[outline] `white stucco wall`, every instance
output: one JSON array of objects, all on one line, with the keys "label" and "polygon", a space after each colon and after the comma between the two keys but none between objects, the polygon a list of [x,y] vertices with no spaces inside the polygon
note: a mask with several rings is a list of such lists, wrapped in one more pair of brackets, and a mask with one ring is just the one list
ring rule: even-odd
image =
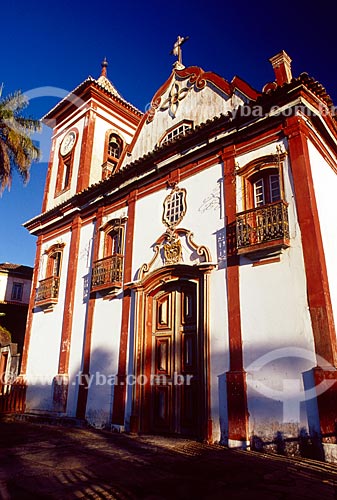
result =
[{"label": "white stucco wall", "polygon": [[[107,297],[98,293],[96,295],[91,338],[90,378],[86,413],[86,417],[90,424],[96,427],[100,427],[111,423],[113,397],[114,383],[114,378],[118,370],[119,348],[121,328],[122,300],[122,291],[112,298]],[[103,217],[101,227],[111,220],[120,218],[127,217],[127,208],[113,211],[107,214]],[[98,232],[96,234],[99,239],[99,258],[103,258],[104,232],[97,228]]]},{"label": "white stucco wall", "polygon": [[[33,315],[31,335],[27,366],[27,380],[28,384],[27,397],[27,411],[36,410],[52,410],[52,384],[53,378],[58,372],[58,367],[60,347],[66,285],[68,263],[69,255],[70,233],[66,233],[61,236],[47,242],[43,246],[42,253],[55,243],[65,243],[63,253],[60,279],[59,298],[57,304],[54,305],[52,312],[46,312],[41,308],[36,307]],[[39,279],[43,279],[43,266],[41,266]]]},{"label": "white stucco wall", "polygon": [[120,136],[123,141],[124,147],[130,144],[135,130],[135,127],[122,118],[113,110],[103,107],[99,103],[95,102],[97,109],[95,121],[95,126],[94,135],[92,156],[90,176],[90,184],[91,184],[101,181],[102,177],[102,165],[105,160],[104,157],[105,140],[106,132],[110,130]]},{"label": "white stucco wall", "polygon": [[91,270],[90,271],[93,238],[95,225],[92,221],[82,226],[80,236],[80,242],[78,254],[78,262],[74,303],[74,307],[72,317],[72,324],[71,343],[69,363],[69,384],[67,406],[67,415],[72,416],[76,416],[77,399],[78,393],[79,375],[82,365],[85,326],[86,316],[89,299],[90,276]]},{"label": "white stucco wall", "polygon": [[[304,404],[298,402],[304,399],[303,375],[315,365],[313,336],[307,299],[306,278],[303,257],[300,229],[298,224],[292,182],[291,167],[287,156],[283,163],[283,172],[285,201],[289,203],[288,211],[290,238],[290,248],[282,251],[279,262],[265,263],[256,267],[247,257],[241,257],[240,266],[240,287],[241,319],[244,359],[244,367],[247,372],[249,422],[251,435],[255,434],[265,440],[275,438],[277,431],[289,435],[296,435],[302,427],[308,429],[308,421]],[[276,152],[276,144],[272,144],[238,159],[240,167],[253,159]],[[288,405],[293,405],[291,412]],[[292,401],[290,394],[294,392]],[[240,192],[238,198],[240,204]]]},{"label": "white stucco wall", "polygon": [[[81,112],[79,118],[64,126],[58,131],[55,137],[54,151],[53,160],[47,204],[47,210],[61,203],[75,194],[79,171],[79,164],[83,134],[83,130],[85,125],[85,119]],[[73,168],[72,172],[70,188],[61,194],[60,194],[55,197],[55,191],[57,179],[59,160],[59,148],[63,139],[68,131],[73,128],[77,129],[77,136],[76,143],[74,147]]]},{"label": "white stucco wall", "polygon": [[337,206],[337,199],[336,195],[337,189],[337,175],[322,156],[312,143],[308,140],[308,146],[314,186],[316,200],[319,218],[329,283],[330,293],[335,323],[337,326],[337,260],[336,256],[337,242],[337,226],[336,222]]},{"label": "white stucco wall", "polygon": [[4,301],[5,299],[7,284],[8,278],[8,274],[6,273],[0,273],[0,301]]},{"label": "white stucco wall", "polygon": [[114,383],[114,377],[117,373],[118,369],[119,349],[121,327],[122,295],[121,292],[118,296],[111,300],[103,300],[103,298],[96,298],[91,342],[91,355],[90,366],[91,384],[88,392],[88,396],[86,412],[86,418],[94,427],[100,427],[109,424],[111,421]]}]

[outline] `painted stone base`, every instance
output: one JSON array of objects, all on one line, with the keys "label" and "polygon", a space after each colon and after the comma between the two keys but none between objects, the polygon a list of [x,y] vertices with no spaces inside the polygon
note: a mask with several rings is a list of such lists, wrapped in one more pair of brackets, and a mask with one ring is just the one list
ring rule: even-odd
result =
[{"label": "painted stone base", "polygon": [[328,443],[324,443],[322,444],[323,450],[324,458],[326,462],[333,463],[337,463],[337,444]]}]

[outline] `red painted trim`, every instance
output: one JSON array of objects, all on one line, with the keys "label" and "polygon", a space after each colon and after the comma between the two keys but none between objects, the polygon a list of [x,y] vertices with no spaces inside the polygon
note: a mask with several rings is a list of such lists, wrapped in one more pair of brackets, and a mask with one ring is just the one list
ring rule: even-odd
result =
[{"label": "red painted trim", "polygon": [[36,243],[36,254],[35,258],[32,285],[29,304],[28,311],[26,327],[23,350],[22,354],[21,369],[20,374],[22,375],[26,374],[28,357],[30,341],[31,335],[35,301],[35,297],[36,289],[38,285],[38,279],[42,249],[43,237],[39,236]]},{"label": "red painted trim", "polygon": [[43,200],[42,205],[42,210],[41,208],[42,213],[46,211],[47,207],[50,189],[52,171],[53,169],[54,158],[56,145],[56,141],[54,138],[52,142],[52,147],[49,160],[47,174],[45,185]]},{"label": "red painted trim", "polygon": [[[236,254],[227,258],[227,293],[229,348],[230,369],[226,374],[228,409],[228,419],[229,439],[243,441],[248,440],[248,415],[247,400],[246,375],[243,369],[243,355],[241,323],[239,258]],[[236,218],[236,187],[235,164],[235,147],[231,147],[226,150],[222,156],[224,164],[224,201],[226,208],[227,224],[231,224],[235,222]]]},{"label": "red painted trim", "polygon": [[[124,382],[126,376],[127,364],[127,352],[130,310],[131,304],[131,299],[129,291],[124,291],[122,310],[122,316],[120,336],[119,361],[118,364],[118,378],[119,384],[115,386],[114,393],[112,421],[113,424],[124,425],[126,394],[126,384]],[[137,191],[133,191],[129,196],[128,205],[128,218],[126,230],[124,268],[124,283],[132,281],[132,267],[133,245],[133,241],[135,217],[135,209],[137,197]]]},{"label": "red painted trim", "polygon": [[82,105],[91,99],[95,99],[100,103],[106,106],[110,109],[116,109],[118,113],[131,123],[137,125],[142,115],[141,112],[125,101],[98,86],[96,80],[84,82],[71,93],[69,100],[64,99],[48,113],[43,117],[43,121],[48,125],[51,119],[55,120],[57,125],[66,119]]},{"label": "red painted trim", "polygon": [[231,85],[232,91],[233,93],[235,88],[236,89],[247,97],[252,100],[256,100],[261,94],[261,93],[257,91],[248,84],[248,83],[237,76],[234,76],[233,80],[232,78]]},{"label": "red painted trim", "polygon": [[319,413],[320,427],[323,442],[336,444],[337,440],[336,431],[336,418],[337,396],[337,371],[332,369],[326,369],[319,367],[314,367],[314,382],[316,387],[328,382],[329,388],[317,396],[318,409]]},{"label": "red painted trim", "polygon": [[89,109],[86,114],[85,120],[87,120],[83,132],[80,157],[78,171],[78,178],[77,183],[76,192],[80,192],[89,186],[90,182],[90,176],[92,157],[93,146],[95,126],[95,112],[91,109]]},{"label": "red painted trim", "polygon": [[238,77],[236,75],[230,83],[222,77],[213,72],[203,70],[199,67],[193,66],[180,70],[176,70],[176,73],[179,77],[184,79],[189,78],[189,83],[193,84],[194,83],[199,90],[205,87],[207,82],[211,83],[230,97],[236,89],[251,99],[255,100],[260,94],[254,90],[251,86]]},{"label": "red painted trim", "polygon": [[336,374],[332,367],[336,367],[337,356],[336,347],[336,335],[322,238],[313,182],[307,141],[308,137],[307,128],[300,117],[288,118],[285,133],[288,137],[290,163],[292,171],[298,220],[301,231],[302,244],[307,285],[307,293],[316,353],[328,362],[331,367],[315,367],[314,372],[314,379],[316,387],[325,380],[336,382],[327,391],[317,396],[317,400],[322,438],[326,442],[335,442],[337,393]]},{"label": "red painted trim", "polygon": [[312,175],[305,127],[301,118],[296,116],[287,119],[286,126],[284,132],[288,138],[290,163],[292,171],[298,220],[301,231],[302,244],[307,284],[308,299],[315,345],[316,353],[334,366],[337,366],[336,335],[324,251]]},{"label": "red painted trim", "polygon": [[[88,393],[87,378],[85,376],[89,375],[91,352],[91,342],[94,310],[96,301],[96,296],[94,295],[89,297],[86,316],[84,338],[83,361],[81,370],[83,375],[79,388],[76,413],[76,417],[81,419],[85,418]],[[99,207],[97,213],[95,228],[95,236],[93,244],[92,261],[93,262],[98,259],[99,251],[99,233],[98,228],[102,225],[103,211],[103,207]]]},{"label": "red painted trim", "polygon": [[280,262],[280,257],[274,257],[276,258],[271,258],[255,262],[252,263],[253,267],[260,266],[262,265],[275,263]]},{"label": "red painted trim", "polygon": [[76,285],[76,281],[78,258],[80,239],[80,235],[82,223],[80,216],[77,215],[73,222],[71,231],[72,231],[69,251],[67,275],[66,294],[65,294],[63,318],[61,339],[59,359],[58,374],[67,374],[69,369],[69,359],[71,344],[71,339],[73,319],[74,304]]}]

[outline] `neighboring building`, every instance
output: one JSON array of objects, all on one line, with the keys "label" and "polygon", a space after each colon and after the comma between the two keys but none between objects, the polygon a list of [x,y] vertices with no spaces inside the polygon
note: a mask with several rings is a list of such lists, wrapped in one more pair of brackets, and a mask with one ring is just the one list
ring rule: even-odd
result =
[{"label": "neighboring building", "polygon": [[168,79],[154,95],[150,109],[144,114],[124,100],[106,76],[106,61],[99,79],[89,77],[45,116],[43,121],[54,126],[42,213],[24,225],[37,239],[37,251],[21,375],[27,382],[27,410],[87,419],[94,426],[107,426],[139,432],[181,435],[242,447],[275,441],[280,450],[280,439],[309,435],[322,440],[325,456],[331,461],[337,456],[335,434],[336,404],[336,334],[334,322],[337,315],[337,234],[335,216],[337,209],[337,131],[333,105],[323,86],[305,74],[293,79],[288,55],[282,52],[270,59],[277,79],[259,92],[236,76],[231,82],[198,67],[183,67],[180,57]]},{"label": "neighboring building", "polygon": [[10,263],[0,263],[0,314],[3,313],[0,317],[0,324],[10,331],[12,343],[17,344],[18,353],[22,353],[25,333],[28,308],[30,297],[33,271],[33,267]]}]

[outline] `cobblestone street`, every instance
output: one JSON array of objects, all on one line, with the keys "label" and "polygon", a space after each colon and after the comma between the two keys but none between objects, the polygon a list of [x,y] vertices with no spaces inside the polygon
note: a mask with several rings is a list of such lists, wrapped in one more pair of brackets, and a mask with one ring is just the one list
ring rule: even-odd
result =
[{"label": "cobblestone street", "polygon": [[0,496],[2,500],[77,499],[107,499],[126,500],[137,499],[150,500],[173,499],[177,500],[202,499],[245,499],[249,498],[270,499],[337,499],[337,467],[312,460],[301,460],[237,450],[229,450],[218,445],[208,445],[188,440],[149,436],[138,436],[86,429],[17,421],[0,422],[1,469],[0,476]]}]

